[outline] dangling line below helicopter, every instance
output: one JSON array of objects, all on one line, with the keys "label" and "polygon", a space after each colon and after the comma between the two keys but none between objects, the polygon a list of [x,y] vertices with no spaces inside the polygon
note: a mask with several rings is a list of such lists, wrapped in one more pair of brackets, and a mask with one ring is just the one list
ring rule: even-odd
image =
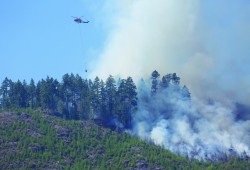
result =
[{"label": "dangling line below helicopter", "polygon": [[[85,21],[81,19],[83,16],[79,17],[77,17],[71,16],[73,17],[75,22],[79,24],[82,23],[89,23],[89,21],[87,20]],[[86,68],[85,70],[86,74],[88,70]],[[80,32],[81,32],[81,31],[80,30]]]}]

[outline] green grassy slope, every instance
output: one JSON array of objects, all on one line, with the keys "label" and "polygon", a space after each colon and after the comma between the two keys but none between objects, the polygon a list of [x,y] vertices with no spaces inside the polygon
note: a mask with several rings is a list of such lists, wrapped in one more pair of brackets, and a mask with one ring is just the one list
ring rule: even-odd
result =
[{"label": "green grassy slope", "polygon": [[91,121],[68,121],[41,113],[37,111],[27,110],[16,112],[0,112],[0,169],[159,169],[213,169],[249,169],[250,165],[250,161],[236,158],[224,163],[208,163],[195,160],[187,160],[172,153],[158,146],[152,145],[137,139],[136,137],[132,137],[126,133],[119,133],[100,126]]}]

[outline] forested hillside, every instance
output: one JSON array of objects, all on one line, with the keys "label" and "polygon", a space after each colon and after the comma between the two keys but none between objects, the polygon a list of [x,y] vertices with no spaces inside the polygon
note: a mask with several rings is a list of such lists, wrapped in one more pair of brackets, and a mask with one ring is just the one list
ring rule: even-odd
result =
[{"label": "forested hillside", "polygon": [[[212,169],[246,169],[250,167],[248,151],[248,145],[234,135],[224,139],[228,127],[217,126],[216,122],[208,118],[203,112],[192,105],[191,95],[188,88],[180,84],[180,77],[175,73],[163,75],[160,79],[160,74],[155,70],[148,81],[141,80],[137,87],[131,77],[116,80],[112,75],[104,81],[97,77],[93,80],[89,79],[84,79],[78,75],[66,74],[62,77],[62,81],[49,77],[35,83],[33,79],[28,83],[20,80],[14,81],[8,78],[3,81],[0,88],[0,120],[1,126],[0,137],[1,169],[30,168],[54,168],[59,169],[63,168],[106,169]],[[247,122],[233,120],[230,129],[245,130]],[[213,105],[209,105],[210,112],[207,114],[214,114],[213,109],[216,110]],[[226,141],[226,145],[216,141],[216,136],[220,140]],[[219,108],[220,113],[215,112],[219,117],[223,110]],[[212,131],[207,131],[206,128],[213,127]],[[206,126],[204,131],[204,127],[201,122],[205,122]],[[232,138],[234,143],[228,146]],[[171,153],[170,150],[176,154]]]},{"label": "forested hillside", "polygon": [[80,120],[66,120],[40,112],[29,109],[21,110],[20,109],[10,112],[0,112],[0,169],[104,169],[154,169],[163,170],[167,169],[171,170],[176,169],[198,169],[196,170],[205,169],[243,169],[245,170],[250,168],[250,162],[239,158],[233,158],[225,162],[209,162],[194,160],[187,160],[186,158],[178,156],[161,147],[138,140],[136,137],[132,137],[127,133],[122,133],[105,128],[96,124],[92,121]]},{"label": "forested hillside", "polygon": [[104,125],[115,126],[117,122],[125,128],[129,128],[131,125],[131,116],[136,109],[137,101],[137,97],[136,87],[131,77],[124,79],[120,79],[118,83],[111,75],[105,82],[97,77],[93,81],[81,78],[79,75],[65,74],[60,83],[58,80],[48,77],[35,83],[33,78],[28,85],[26,81],[21,82],[21,81],[14,82],[10,79],[6,78],[2,83],[0,93],[0,104],[2,109],[23,108],[41,109],[53,114],[60,116],[66,119],[72,119],[76,120],[81,119],[99,119]]},{"label": "forested hillside", "polygon": [[[25,80],[21,82],[20,80],[15,82],[6,77],[2,83],[0,89],[0,108],[7,110],[14,108],[28,108],[45,110],[52,114],[60,116],[68,120],[71,119],[77,120],[82,119],[96,119],[100,120],[102,124],[110,126],[128,129],[131,128],[132,118],[137,108],[137,88],[131,77],[124,79],[115,80],[111,74],[105,82],[97,77],[93,80],[89,79],[84,79],[78,75],[70,74],[65,74],[62,78],[61,82],[51,77],[48,77],[35,83],[33,79],[28,83]],[[153,96],[159,88],[164,89],[168,88],[171,84],[174,89],[180,93],[185,100],[190,100],[191,97],[188,89],[185,85],[182,89],[179,84],[181,79],[174,73],[163,76],[160,82],[157,80],[160,76],[158,72],[154,71],[151,76],[152,82],[151,91]]]}]

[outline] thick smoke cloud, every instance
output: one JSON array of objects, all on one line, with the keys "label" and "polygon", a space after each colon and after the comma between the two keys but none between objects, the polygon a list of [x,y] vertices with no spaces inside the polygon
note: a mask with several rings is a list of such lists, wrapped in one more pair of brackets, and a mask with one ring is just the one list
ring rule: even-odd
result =
[{"label": "thick smoke cloud", "polygon": [[[211,1],[207,2],[196,0],[183,1],[169,0],[141,0],[135,1],[117,1],[114,6],[105,5],[105,9],[113,12],[104,16],[112,16],[110,29],[109,36],[96,64],[95,71],[90,75],[105,78],[110,74],[124,77],[131,76],[138,81],[143,77],[149,77],[152,71],[156,70],[163,74],[175,72],[182,78],[182,83],[188,86],[192,95],[192,103],[190,107],[177,100],[172,101],[174,106],[178,106],[173,116],[165,118],[161,109],[170,98],[161,96],[148,107],[144,107],[144,102],[139,102],[139,111],[135,120],[135,133],[142,138],[147,138],[176,152],[186,152],[190,153],[200,149],[199,155],[204,157],[208,153],[217,153],[209,151],[227,150],[233,146],[238,153],[249,150],[249,120],[236,121],[237,108],[235,104],[236,102],[250,106],[250,72],[249,68],[250,60],[250,50],[248,46],[250,42],[250,24],[249,20],[250,12],[250,3],[246,1]],[[246,109],[241,117],[249,117],[249,109]],[[137,89],[144,94],[147,90]],[[180,143],[179,147],[174,147]],[[210,152],[205,152],[205,148]],[[154,116],[151,115],[154,110]],[[151,122],[152,118],[156,119]]]},{"label": "thick smoke cloud", "polygon": [[[235,2],[233,1],[215,1],[205,2],[197,0],[192,0],[183,2],[172,0],[157,0],[153,2],[149,0],[140,0],[136,1],[117,1],[113,7],[108,3],[104,6],[105,16],[112,17],[111,22],[105,17],[105,21],[110,29],[109,36],[97,62],[92,77],[99,76],[105,78],[110,74],[124,77],[131,76],[136,80],[149,75],[152,70],[157,70],[163,73],[176,72],[182,77],[183,83],[188,85],[192,93],[202,98],[215,98],[219,100],[227,98],[245,103],[250,104],[247,98],[250,94],[250,71],[247,66],[250,62],[250,49],[248,48],[250,32],[250,25],[249,21],[250,11],[250,4],[246,1]],[[203,92],[206,88],[206,93]]]},{"label": "thick smoke cloud", "polygon": [[149,83],[142,83],[139,87],[139,101],[138,110],[133,120],[133,133],[143,139],[153,141],[154,143],[165,147],[176,153],[198,159],[203,158],[212,160],[225,159],[225,154],[229,156],[242,156],[243,152],[250,156],[250,138],[249,134],[250,130],[250,120],[237,120],[235,113],[236,108],[232,107],[227,107],[219,102],[207,103],[202,102],[196,98],[193,98],[192,101],[185,99],[182,95],[182,93],[174,88],[169,87],[163,90],[159,88],[158,93],[152,96]]},{"label": "thick smoke cloud", "polygon": [[191,41],[197,41],[192,35],[195,30],[193,29],[195,20],[196,7],[191,6],[189,3],[185,2],[180,6],[173,1],[154,1],[153,7],[151,1],[128,1],[131,3],[122,3],[123,7],[122,8],[118,7],[121,12],[117,14],[119,18],[112,19],[116,24],[111,32],[105,48],[96,67],[96,71],[92,75],[97,75],[106,76],[110,74],[114,75],[115,74],[125,77],[126,76],[132,76],[135,78],[140,78],[148,74],[153,69],[169,71],[177,69],[174,65],[178,64],[180,60],[191,54],[192,49],[188,48]]}]

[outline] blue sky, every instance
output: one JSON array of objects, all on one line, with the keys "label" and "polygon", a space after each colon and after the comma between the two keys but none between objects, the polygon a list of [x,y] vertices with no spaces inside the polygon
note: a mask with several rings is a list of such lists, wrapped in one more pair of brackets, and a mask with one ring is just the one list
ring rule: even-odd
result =
[{"label": "blue sky", "polygon": [[[13,0],[1,0],[0,5],[0,18],[1,22],[0,33],[0,81],[2,81],[6,76],[14,80],[20,79],[21,80],[25,79],[28,81],[32,78],[38,80],[42,78],[46,78],[47,75],[60,79],[63,74],[72,72],[77,73],[84,77],[85,76],[84,69],[88,67],[88,62],[93,61],[97,55],[98,51],[102,48],[104,40],[106,35],[105,30],[107,28],[102,27],[102,18],[95,19],[101,13],[102,9],[97,9],[102,7],[101,4],[94,1],[84,1],[78,0],[74,1],[62,0],[55,0],[51,1],[47,0],[39,1],[27,0],[23,1]],[[76,24],[71,16],[84,16],[83,19],[89,20],[90,24]]]}]

